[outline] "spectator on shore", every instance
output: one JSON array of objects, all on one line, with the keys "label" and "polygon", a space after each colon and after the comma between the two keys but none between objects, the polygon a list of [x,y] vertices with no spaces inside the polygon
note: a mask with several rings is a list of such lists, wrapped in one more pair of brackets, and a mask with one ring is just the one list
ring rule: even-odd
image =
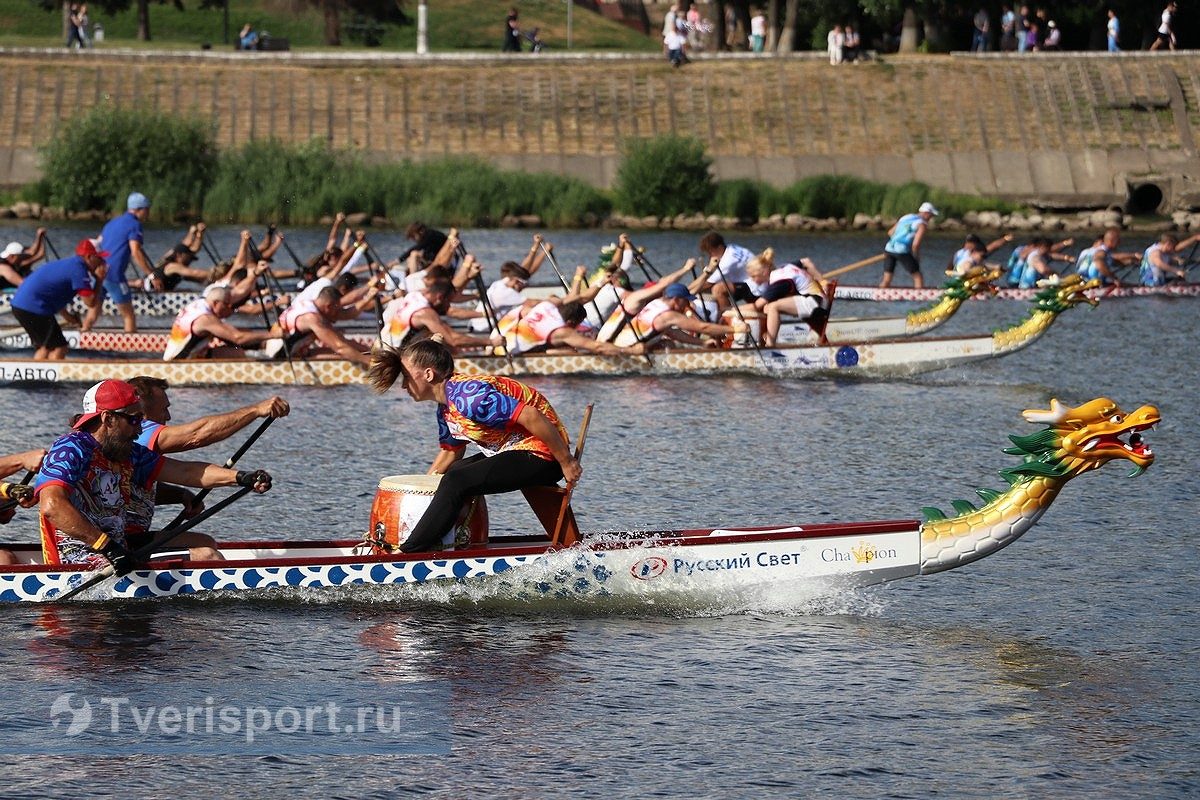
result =
[{"label": "spectator on shore", "polygon": [[708,22],[702,17],[697,3],[691,3],[686,15],[687,38],[688,46],[694,53],[703,50],[703,36],[709,32]]},{"label": "spectator on shore", "polygon": [[842,63],[843,57],[843,49],[845,42],[844,32],[841,25],[835,25],[828,35],[827,40],[828,51],[831,65],[838,65]]},{"label": "spectator on shore", "polygon": [[761,6],[756,9],[755,15],[750,19],[750,48],[752,52],[759,53],[764,51],[766,39],[766,30],[767,22],[764,9]]},{"label": "spectator on shore", "polygon": [[987,52],[989,48],[990,30],[990,20],[986,8],[980,7],[974,16],[973,21],[974,31],[970,49],[971,52]]},{"label": "spectator on shore", "polygon": [[1016,33],[1019,53],[1025,53],[1028,49],[1028,34],[1030,23],[1032,18],[1028,5],[1021,5],[1016,22]]},{"label": "spectator on shore", "polygon": [[1061,31],[1057,26],[1054,20],[1048,21],[1048,32],[1045,40],[1041,48],[1048,51],[1056,51],[1060,50],[1061,38]]},{"label": "spectator on shore", "polygon": [[685,37],[674,27],[664,33],[664,47],[667,53],[668,59],[672,66],[678,68],[685,62],[684,48],[686,41]]},{"label": "spectator on shore", "polygon": [[1108,20],[1106,25],[1107,37],[1107,50],[1111,53],[1120,51],[1119,42],[1120,24],[1115,10],[1111,8],[1107,11]]},{"label": "spectator on shore", "polygon": [[1173,0],[1167,4],[1162,13],[1160,26],[1157,30],[1156,37],[1149,49],[1154,50],[1167,49],[1176,50],[1176,40],[1173,28],[1173,18],[1177,8],[1177,3]]},{"label": "spectator on shore", "polygon": [[247,51],[257,50],[259,45],[260,39],[259,35],[250,23],[245,23],[238,36],[238,45],[240,50]]},{"label": "spectator on shore", "polygon": [[521,52],[519,17],[517,7],[511,7],[507,16],[503,42],[502,47],[502,52]]},{"label": "spectator on shore", "polygon": [[83,48],[85,46],[81,36],[81,27],[79,19],[79,4],[72,3],[69,7],[68,14],[66,47],[69,49],[73,47]]},{"label": "spectator on shore", "polygon": [[1016,25],[1016,16],[1010,4],[1003,4],[1001,18],[1001,31],[1000,50],[1003,52],[1014,52],[1017,48]]},{"label": "spectator on shore", "polygon": [[853,26],[849,24],[845,26],[844,33],[843,60],[848,63],[852,63],[864,59],[861,47],[861,40],[860,36]]},{"label": "spectator on shore", "polygon": [[1044,33],[1042,26],[1037,17],[1032,17],[1028,23],[1026,37],[1026,52],[1037,52],[1040,48],[1040,38]]}]

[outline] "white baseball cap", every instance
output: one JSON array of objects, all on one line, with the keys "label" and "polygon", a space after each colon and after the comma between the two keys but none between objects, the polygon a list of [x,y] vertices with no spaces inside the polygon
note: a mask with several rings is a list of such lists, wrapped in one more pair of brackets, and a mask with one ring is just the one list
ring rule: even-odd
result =
[{"label": "white baseball cap", "polygon": [[6,258],[23,253],[24,249],[20,243],[15,241],[9,243],[0,254],[0,258]]},{"label": "white baseball cap", "polygon": [[939,212],[933,204],[929,202],[923,202],[919,208],[919,213],[929,213],[935,216],[939,215]]}]

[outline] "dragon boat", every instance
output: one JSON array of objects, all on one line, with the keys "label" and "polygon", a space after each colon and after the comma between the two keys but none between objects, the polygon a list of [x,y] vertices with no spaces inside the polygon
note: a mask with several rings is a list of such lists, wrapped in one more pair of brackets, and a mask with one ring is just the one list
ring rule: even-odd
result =
[{"label": "dragon boat", "polygon": [[[1072,408],[1053,399],[1048,410],[1025,410],[1024,420],[1046,426],[1030,435],[1009,437],[1013,445],[1004,451],[1022,461],[999,472],[1008,484],[1007,490],[976,489],[984,504],[978,508],[964,500],[954,501],[954,517],[933,508],[923,508],[925,519],[744,528],[702,528],[580,535],[570,512],[568,489],[543,489],[566,497],[556,518],[552,506],[533,504],[547,533],[509,538],[472,537],[462,548],[424,554],[383,552],[370,537],[340,541],[249,541],[220,545],[226,561],[192,562],[170,553],[120,578],[109,578],[80,594],[79,599],[146,598],[213,593],[271,593],[293,588],[305,591],[337,587],[504,582],[529,594],[554,597],[620,595],[641,597],[708,589],[734,589],[800,583],[818,588],[866,585],[931,574],[967,565],[1010,545],[1038,521],[1069,480],[1115,460],[1129,462],[1138,476],[1154,462],[1154,454],[1141,434],[1160,422],[1159,409],[1147,404],[1128,414],[1106,397]],[[0,568],[0,602],[51,602],[95,576],[83,568],[41,565],[37,546],[5,544],[21,563]]]},{"label": "dragon boat", "polygon": [[[833,318],[826,324],[827,341],[840,342],[864,341],[913,336],[928,332],[943,324],[954,315],[967,299],[980,292],[997,291],[991,282],[999,278],[1000,271],[976,267],[964,275],[952,278],[942,288],[936,300],[929,305],[900,317],[854,318]],[[71,349],[119,353],[163,353],[167,345],[169,330],[146,330],[130,333],[117,329],[95,329],[90,331],[65,330],[64,335]],[[819,337],[806,325],[797,321],[785,321],[778,338],[783,344],[816,343]],[[29,335],[20,327],[0,328],[0,349],[31,349]],[[347,339],[369,346],[378,335],[376,331],[358,332],[345,331]]]},{"label": "dragon boat", "polygon": [[[825,331],[826,339],[831,342],[852,342],[917,336],[928,332],[947,322],[962,306],[966,300],[979,295],[995,294],[998,290],[993,283],[1001,277],[1001,270],[976,265],[963,274],[952,277],[938,290],[938,294],[929,305],[897,317],[831,318],[828,322]],[[782,328],[779,340],[786,343],[799,342],[816,342],[819,337],[805,325],[790,329]]]},{"label": "dragon boat", "polygon": [[[1040,290],[1028,315],[1018,323],[990,334],[806,345],[782,345],[770,348],[684,349],[655,352],[651,357],[564,353],[521,354],[510,359],[497,355],[456,356],[456,369],[466,374],[494,374],[514,376],[739,373],[797,376],[838,374],[872,378],[906,376],[1005,355],[1021,350],[1041,338],[1061,312],[1081,303],[1098,304],[1087,292],[1099,284],[1072,276]],[[239,384],[280,385],[342,385],[363,383],[365,370],[354,362],[338,359],[293,359],[292,363],[260,359],[202,359],[178,361],[78,358],[54,362],[25,359],[0,359],[0,385],[26,385],[32,383],[71,383],[90,384],[108,378],[141,374],[165,379],[175,386]]]},{"label": "dragon boat", "polygon": [[[835,299],[862,301],[906,301],[929,302],[937,299],[941,289],[930,287],[919,288],[894,286],[885,288],[873,286],[839,284],[835,291]],[[1200,282],[1173,282],[1162,286],[1123,285],[1102,287],[1095,290],[1095,295],[1104,299],[1139,297],[1200,297]],[[1036,296],[1040,289],[1001,288],[993,294],[975,294],[972,299],[986,299],[1029,300]]]}]

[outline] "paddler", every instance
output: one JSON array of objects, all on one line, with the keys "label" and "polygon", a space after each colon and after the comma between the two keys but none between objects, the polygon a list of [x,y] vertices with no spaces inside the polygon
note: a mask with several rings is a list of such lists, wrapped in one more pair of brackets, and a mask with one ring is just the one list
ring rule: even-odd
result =
[{"label": "paddler", "polygon": [[91,240],[85,239],[78,244],[74,256],[46,264],[31,273],[17,290],[12,299],[12,314],[29,335],[35,349],[34,360],[64,360],[69,347],[55,316],[69,305],[75,295],[79,295],[89,309],[98,309],[102,300],[99,288],[107,273],[107,252],[98,251]]},{"label": "paddler", "polygon": [[[41,513],[43,556],[45,564],[81,564],[100,569],[108,561],[120,575],[135,567],[131,551],[148,543],[151,537],[130,518],[132,486],[148,489],[156,481],[208,488],[239,485],[263,494],[271,488],[271,476],[264,471],[236,471],[213,464],[175,460],[136,444],[144,418],[141,402],[132,385],[120,380],[105,380],[91,387],[85,395],[82,414],[74,422],[73,431],[52,443],[33,484]],[[183,534],[169,546],[188,546],[189,534]]]},{"label": "paddler", "polygon": [[[214,285],[207,286],[201,297],[188,303],[177,315],[172,326],[163,356],[164,361],[212,357],[234,357],[243,355],[242,348],[262,343],[279,336],[279,332],[268,330],[249,331],[230,325],[224,321],[234,313],[231,290],[226,286]],[[231,346],[213,347],[212,342],[214,337]]]},{"label": "paddler", "polygon": [[[341,294],[338,289],[328,286],[321,290],[314,300],[297,300],[280,315],[279,324],[287,341],[291,354],[304,356],[306,351],[316,345],[343,358],[357,362],[365,366],[371,362],[363,347],[347,339],[333,324],[341,318],[342,310]],[[276,355],[284,353],[284,348],[280,347]]]},{"label": "paddler", "polygon": [[924,284],[919,260],[921,246],[931,220],[940,213],[931,202],[922,202],[917,212],[902,216],[888,231],[889,239],[884,248],[884,271],[879,287],[886,288],[891,286],[897,261],[911,274],[914,288],[923,288]]},{"label": "paddler", "polygon": [[[511,378],[487,375],[471,376],[455,373],[452,351],[435,337],[414,342],[403,349],[381,348],[373,354],[368,382],[382,395],[399,379],[410,396],[417,402],[436,401],[440,451],[428,473],[443,476],[427,510],[400,548],[404,553],[438,549],[442,539],[470,497],[510,492],[533,486],[553,486],[561,479],[578,481],[582,469],[569,450],[568,436],[550,402],[536,390]],[[468,443],[475,443],[482,452],[463,459]]]},{"label": "paddler", "polygon": [[1163,233],[1158,242],[1150,246],[1143,252],[1139,272],[1140,282],[1145,286],[1164,286],[1168,279],[1168,273],[1181,280],[1187,280],[1186,266],[1180,266],[1176,258],[1177,252],[1200,241],[1200,232],[1181,241],[1173,233]]},{"label": "paddler", "polygon": [[[4,501],[0,511],[0,524],[6,524],[12,520],[15,515],[17,507],[30,508],[37,504],[32,487],[19,484],[4,482],[0,484],[0,501]],[[0,457],[0,476],[7,477],[23,470],[36,474],[47,451],[39,449]],[[0,567],[18,563],[15,554],[6,549],[0,548]]]},{"label": "paddler", "polygon": [[714,338],[706,341],[700,337],[724,337],[735,332],[732,326],[705,322],[688,313],[697,297],[693,292],[707,283],[716,270],[716,261],[712,261],[689,286],[677,282],[684,274],[693,271],[695,260],[689,259],[682,267],[646,287],[625,294],[598,334],[596,339],[625,347],[640,344],[647,348],[657,345],[662,337],[666,337],[682,343],[703,346],[714,346],[719,342]]}]

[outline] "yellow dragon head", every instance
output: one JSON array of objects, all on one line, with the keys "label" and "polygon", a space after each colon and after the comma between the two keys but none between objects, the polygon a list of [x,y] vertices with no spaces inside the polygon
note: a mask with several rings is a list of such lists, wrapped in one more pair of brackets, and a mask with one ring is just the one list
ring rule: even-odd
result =
[{"label": "yellow dragon head", "polygon": [[1109,398],[1098,398],[1073,408],[1066,406],[1054,399],[1049,410],[1027,410],[1022,414],[1027,421],[1047,424],[1048,428],[1028,436],[1009,436],[1015,447],[1006,449],[1006,453],[1025,456],[1021,465],[1003,470],[1001,474],[1012,483],[1024,477],[1036,475],[1057,476],[1067,479],[1102,466],[1113,459],[1125,459],[1135,466],[1130,476],[1141,474],[1154,462],[1154,454],[1140,433],[1157,425],[1161,418],[1157,406],[1145,405],[1128,414]]},{"label": "yellow dragon head", "polygon": [[1036,297],[1036,309],[1057,313],[1084,302],[1094,307],[1099,304],[1097,300],[1087,295],[1088,291],[1100,288],[1101,283],[1098,279],[1084,280],[1079,274],[1069,274],[1056,281],[1044,281],[1039,283],[1039,291]]},{"label": "yellow dragon head", "polygon": [[999,291],[995,283],[1004,272],[999,268],[994,268],[982,265],[977,265],[970,268],[947,284],[947,288],[962,294],[964,299],[986,292],[994,295]]}]

